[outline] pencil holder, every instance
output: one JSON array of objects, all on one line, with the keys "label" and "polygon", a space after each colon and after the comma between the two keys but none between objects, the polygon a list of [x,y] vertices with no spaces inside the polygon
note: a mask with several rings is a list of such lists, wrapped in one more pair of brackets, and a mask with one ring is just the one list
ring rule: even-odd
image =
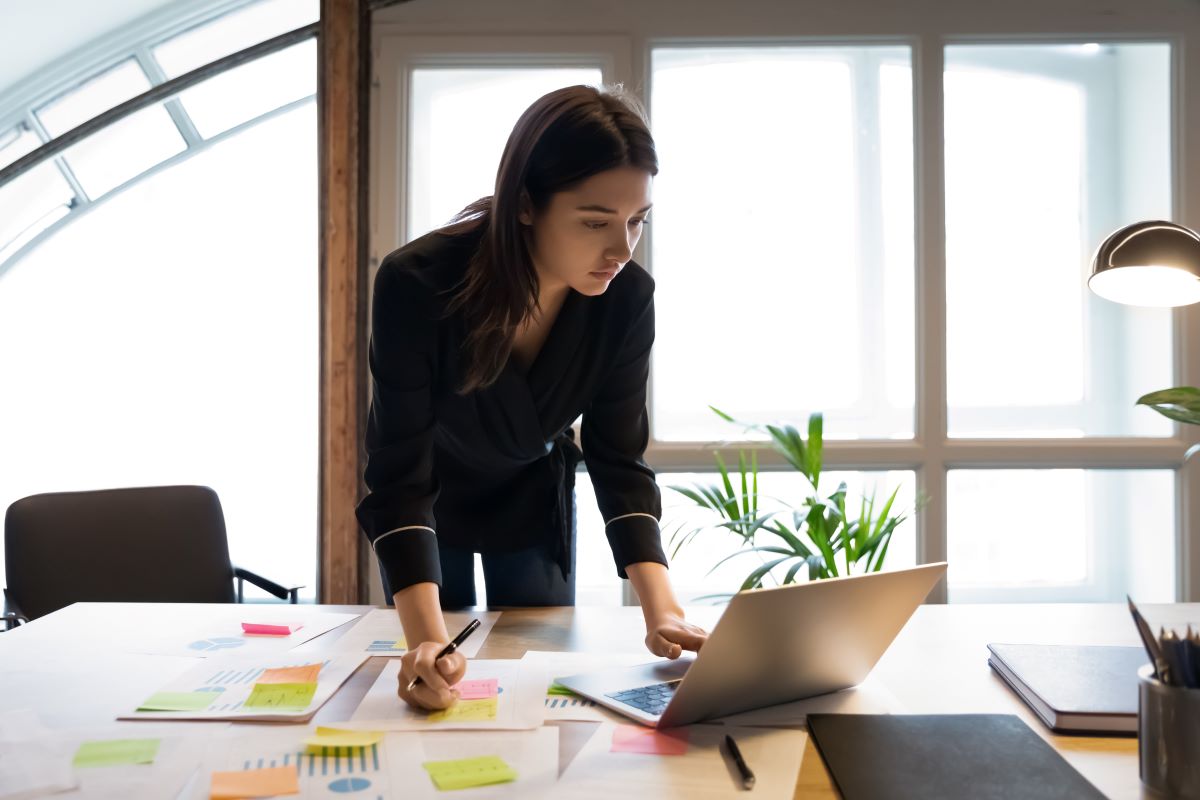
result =
[{"label": "pencil holder", "polygon": [[1167,797],[1200,800],[1200,689],[1191,689],[1167,685],[1153,677],[1153,666],[1147,665],[1139,669],[1139,705],[1138,728],[1139,768],[1142,782],[1147,787]]}]

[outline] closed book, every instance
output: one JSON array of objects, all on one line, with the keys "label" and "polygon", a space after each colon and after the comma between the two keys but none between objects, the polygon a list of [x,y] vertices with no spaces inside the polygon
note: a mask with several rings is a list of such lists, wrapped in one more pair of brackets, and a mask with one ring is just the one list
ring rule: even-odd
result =
[{"label": "closed book", "polygon": [[1018,717],[1011,715],[972,714],[958,715],[903,715],[813,714],[808,717],[809,732],[844,800],[1013,800],[1099,800],[1105,796],[1061,757],[1054,749]]},{"label": "closed book", "polygon": [[988,644],[990,652],[989,664],[1032,709],[1046,726],[1057,732],[1137,734],[1137,670],[1149,662],[1145,650],[1139,647],[1010,644]]}]

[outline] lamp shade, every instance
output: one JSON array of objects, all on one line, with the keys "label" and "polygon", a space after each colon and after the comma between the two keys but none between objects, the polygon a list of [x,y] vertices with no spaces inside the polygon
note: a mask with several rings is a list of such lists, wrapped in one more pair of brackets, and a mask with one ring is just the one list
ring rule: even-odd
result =
[{"label": "lamp shade", "polygon": [[1143,306],[1172,307],[1200,302],[1200,235],[1186,227],[1167,221],[1143,221],[1122,228],[1109,235],[1099,247],[1094,257],[1088,285],[1099,296],[1120,303]]}]

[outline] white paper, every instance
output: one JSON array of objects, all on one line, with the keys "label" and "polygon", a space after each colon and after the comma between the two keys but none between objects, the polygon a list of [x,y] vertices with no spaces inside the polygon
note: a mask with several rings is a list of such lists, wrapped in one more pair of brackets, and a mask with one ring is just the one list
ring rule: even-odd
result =
[{"label": "white paper", "polygon": [[[363,654],[342,654],[319,658],[307,658],[285,653],[271,657],[216,657],[205,660],[177,679],[158,687],[148,687],[140,704],[157,692],[211,692],[219,697],[204,711],[154,711],[137,712],[135,707],[120,715],[119,719],[144,720],[212,719],[229,720],[308,721],[367,657]],[[280,711],[271,712],[256,708],[246,708],[242,705],[252,691],[255,681],[266,669],[302,666],[310,663],[322,663],[315,695],[305,710],[296,712]]]},{"label": "white paper", "polygon": [[[655,661],[654,657],[647,652],[633,653],[601,653],[534,651],[527,651],[522,660],[541,667],[544,671],[547,688],[555,678],[603,669],[627,667]],[[552,695],[548,693],[544,698],[545,720],[608,721],[620,721],[627,718],[588,699],[578,695]]]},{"label": "white paper", "polygon": [[6,711],[0,711],[0,744],[13,744],[27,742],[47,736],[52,735],[52,730],[45,726],[40,717],[32,708],[19,708]]},{"label": "white paper", "polygon": [[734,714],[711,721],[730,725],[797,727],[805,725],[809,713],[870,714],[889,714],[904,713],[908,711],[899,700],[878,681],[870,678],[856,687],[807,699]]},{"label": "white paper", "polygon": [[101,767],[74,767],[74,775],[78,782],[78,788],[55,796],[64,800],[156,800],[174,797],[202,761],[207,745],[207,737],[203,735],[182,736],[168,726],[147,725],[133,730],[126,728],[93,729],[54,733],[54,740],[71,761],[83,742],[119,739],[160,739],[153,763],[147,764],[126,764]]},{"label": "white paper", "polygon": [[[664,800],[711,800],[752,797],[756,800],[790,800],[794,795],[807,734],[801,731],[699,724],[685,727],[690,742],[684,755],[659,755],[611,752],[615,724],[603,723],[567,767],[555,788],[554,797],[563,800],[611,800],[622,797]],[[721,744],[726,733],[731,734],[756,780],[752,794],[746,794],[736,768]]]},{"label": "white paper", "polygon": [[[358,614],[304,611],[302,606],[245,604],[232,608],[220,605],[209,620],[182,623],[164,629],[146,630],[143,639],[129,648],[130,652],[207,658],[226,655],[261,656],[289,651],[359,617]],[[286,636],[247,634],[242,629],[242,622],[264,624],[297,624],[301,626]]]},{"label": "white paper", "polygon": [[[302,740],[313,733],[313,726],[289,726],[276,730],[263,730],[248,734],[236,733],[211,740],[200,772],[187,791],[179,795],[177,800],[207,800],[212,772],[299,765],[300,797],[336,800],[352,797],[374,800],[378,798],[439,798],[448,796],[478,800],[485,798],[532,798],[548,796],[557,778],[558,750],[558,728],[547,727],[526,731],[457,731],[430,733],[387,733],[380,744],[334,755],[306,753]],[[422,766],[423,762],[498,755],[519,774],[516,782],[440,793]]]},{"label": "white paper", "polygon": [[[397,641],[404,639],[404,633],[395,608],[382,609],[374,609],[362,616],[354,626],[328,645],[318,641],[305,645],[300,651],[306,651],[327,648],[341,652],[360,652],[373,656],[403,656],[407,647],[397,646]],[[449,636],[454,637],[473,619],[479,619],[481,624],[467,639],[458,651],[468,658],[475,658],[502,612],[445,612],[444,617]]]},{"label": "white paper", "polygon": [[528,729],[541,726],[544,718],[545,678],[541,668],[520,660],[469,660],[464,680],[498,678],[497,710],[495,719],[487,721],[429,721],[429,713],[410,708],[397,694],[400,662],[393,660],[388,662],[354,714],[347,726],[359,729],[400,730],[467,730]]},{"label": "white paper", "polygon": [[[404,793],[390,796],[409,798],[508,798],[557,798],[556,785],[558,770],[558,727],[548,726],[526,731],[489,732],[479,731],[389,734],[386,741],[393,785],[404,786]],[[478,757],[498,756],[514,769],[519,778],[512,782],[443,792],[438,790],[422,766],[424,762]]]},{"label": "white paper", "polygon": [[74,788],[78,784],[71,766],[73,755],[63,744],[40,741],[23,744],[6,744],[0,751],[0,800],[23,800],[45,796]]},{"label": "white paper", "polygon": [[[0,661],[10,652],[38,648],[65,654],[86,655],[99,651],[204,658],[237,654],[267,654],[285,651],[357,618],[357,614],[316,611],[311,606],[283,604],[131,603],[89,603],[74,604],[4,634],[0,639]],[[245,636],[241,627],[241,622],[300,622],[305,626],[286,637]]]}]

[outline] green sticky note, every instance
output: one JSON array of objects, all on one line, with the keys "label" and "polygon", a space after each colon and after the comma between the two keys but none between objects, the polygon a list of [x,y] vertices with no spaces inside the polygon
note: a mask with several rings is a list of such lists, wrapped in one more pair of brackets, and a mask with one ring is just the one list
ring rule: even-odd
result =
[{"label": "green sticky note", "polygon": [[550,684],[547,690],[547,696],[574,696],[573,692],[560,684],[555,682]]},{"label": "green sticky note", "polygon": [[138,707],[137,711],[198,711],[207,709],[216,698],[220,697],[220,693],[208,692],[158,692],[151,696]]},{"label": "green sticky note", "polygon": [[422,764],[438,789],[443,791],[469,788],[513,781],[517,779],[517,772],[498,756],[485,756],[474,758],[426,762]]},{"label": "green sticky note", "polygon": [[153,763],[160,744],[160,739],[117,739],[119,740],[91,741],[82,743],[76,752],[73,761],[73,767],[82,768]]},{"label": "green sticky note", "polygon": [[307,709],[315,694],[317,683],[309,682],[307,683],[256,683],[249,697],[243,704],[244,708],[264,709],[281,712],[301,712]]}]

